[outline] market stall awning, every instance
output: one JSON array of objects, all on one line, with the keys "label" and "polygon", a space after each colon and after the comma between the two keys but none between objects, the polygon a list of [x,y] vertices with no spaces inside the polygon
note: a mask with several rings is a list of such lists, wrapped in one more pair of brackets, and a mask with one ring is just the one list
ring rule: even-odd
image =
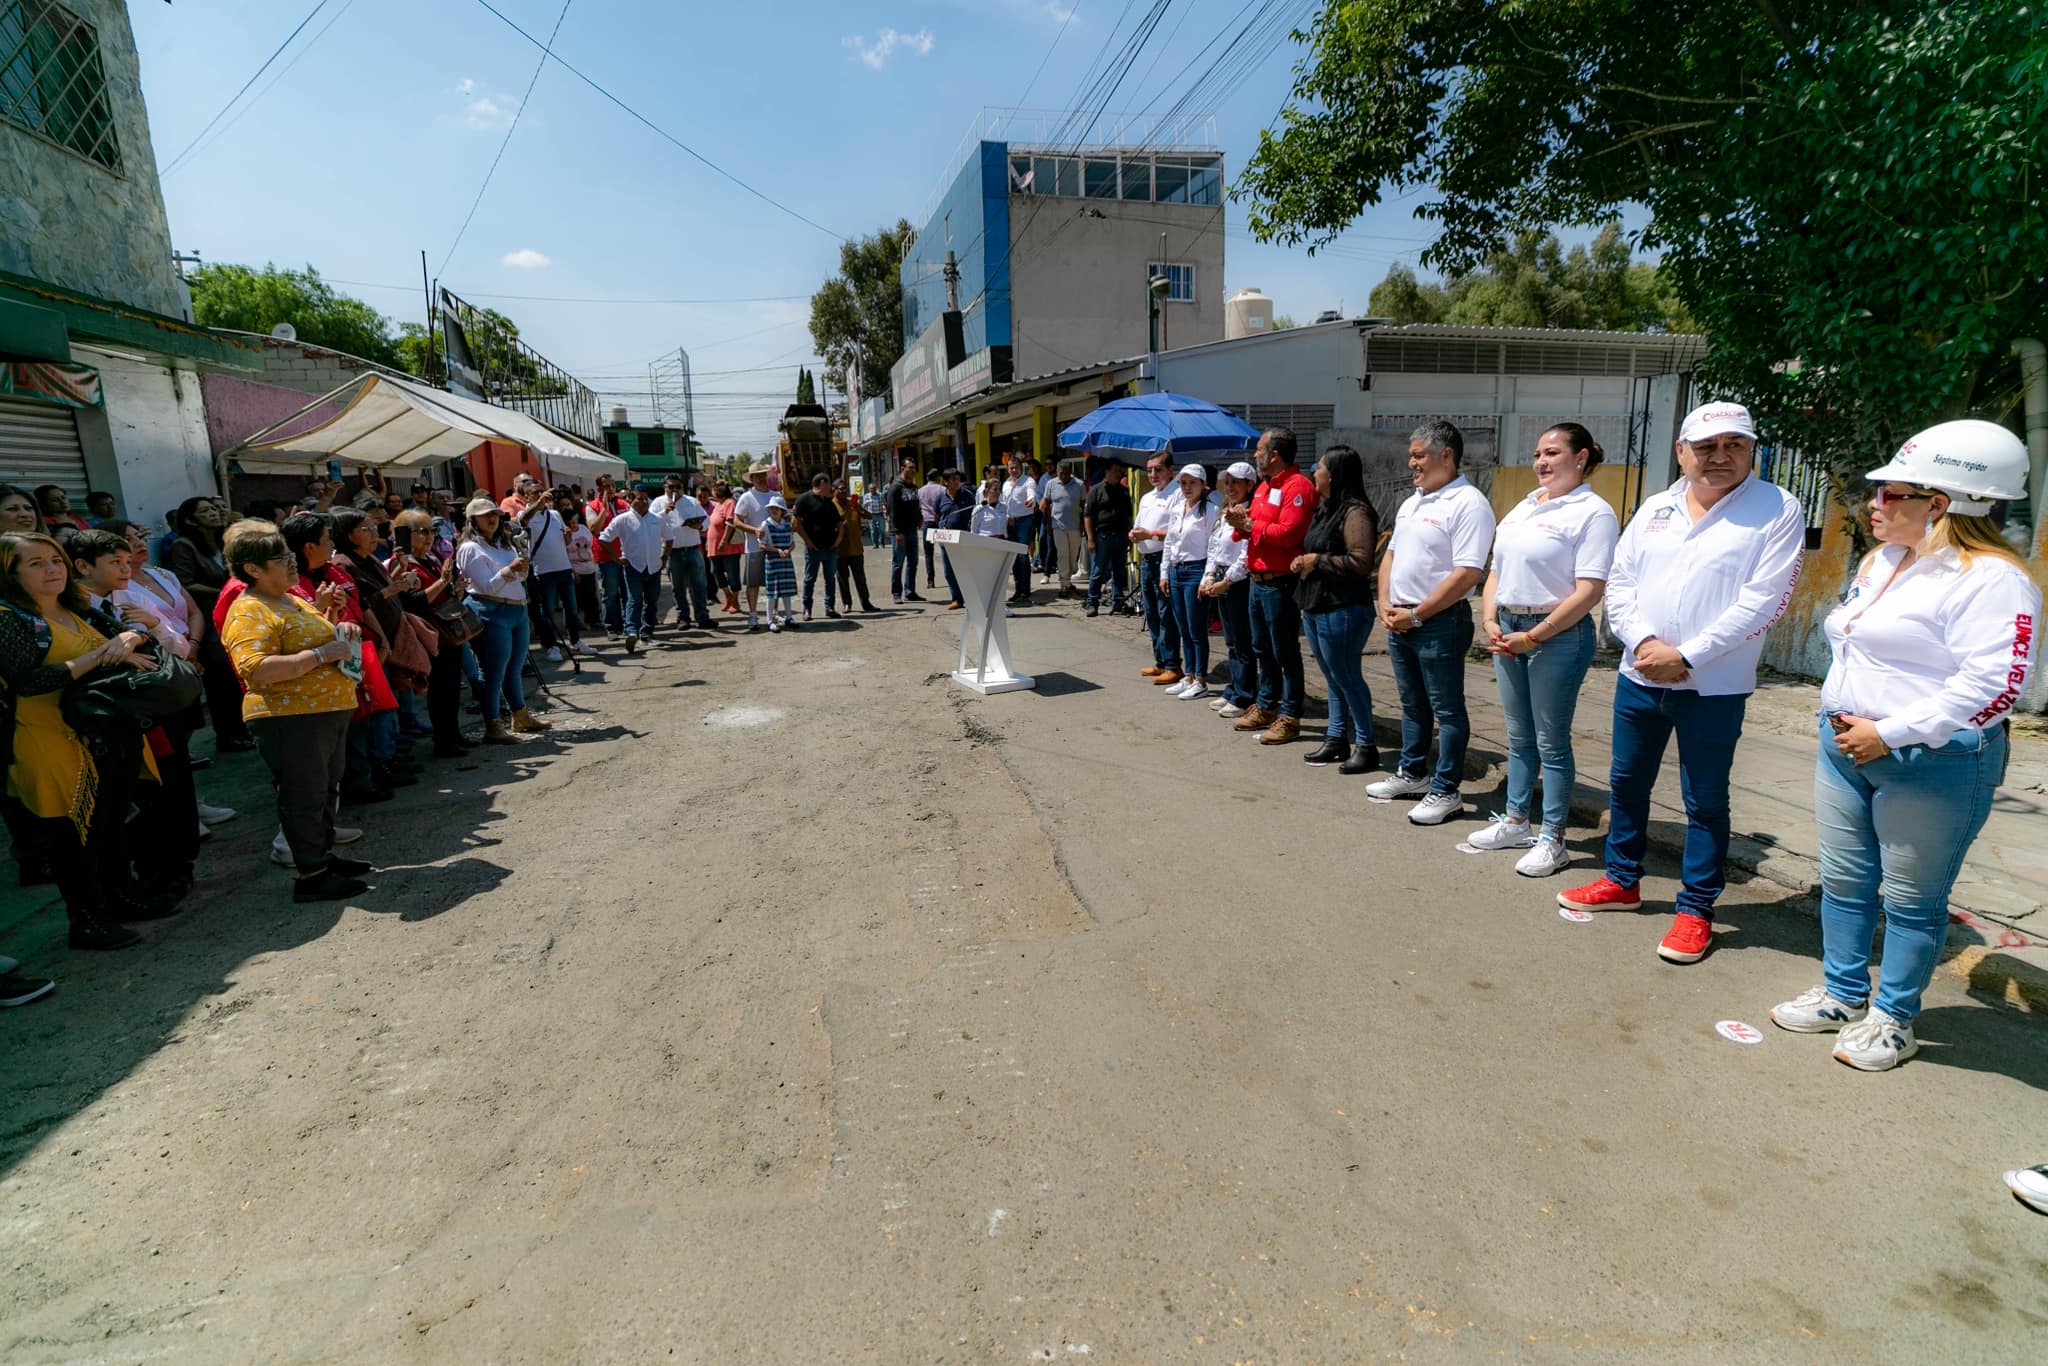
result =
[{"label": "market stall awning", "polygon": [[309,409],[336,400],[344,404],[334,416],[306,430],[282,436],[307,410],[257,433],[225,455],[247,473],[316,473],[331,460],[347,465],[400,471],[465,457],[485,441],[507,441],[529,448],[554,479],[589,482],[602,472],[622,479],[627,473],[625,462],[517,411],[374,372],[358,378],[309,405]]}]

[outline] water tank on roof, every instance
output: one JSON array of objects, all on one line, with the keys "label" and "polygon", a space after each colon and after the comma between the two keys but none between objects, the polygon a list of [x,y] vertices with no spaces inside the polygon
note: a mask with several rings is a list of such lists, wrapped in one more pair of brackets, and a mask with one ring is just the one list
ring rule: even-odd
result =
[{"label": "water tank on roof", "polygon": [[628,425],[628,408],[623,405],[614,405],[611,409],[612,425],[622,427]]},{"label": "water tank on roof", "polygon": [[1274,314],[1273,302],[1256,287],[1248,287],[1240,290],[1226,302],[1224,336],[1226,340],[1262,334],[1270,331]]}]

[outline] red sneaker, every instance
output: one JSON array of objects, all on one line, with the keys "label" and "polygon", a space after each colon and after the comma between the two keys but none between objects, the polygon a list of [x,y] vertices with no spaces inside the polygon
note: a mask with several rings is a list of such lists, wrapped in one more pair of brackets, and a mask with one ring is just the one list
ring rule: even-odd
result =
[{"label": "red sneaker", "polygon": [[1685,964],[1694,963],[1705,957],[1711,948],[1712,926],[1710,921],[1701,917],[1682,913],[1675,916],[1671,927],[1657,949],[1659,956],[1670,962]]},{"label": "red sneaker", "polygon": [[1584,911],[1620,911],[1641,909],[1641,897],[1635,888],[1624,888],[1603,875],[1593,882],[1558,893],[1557,900],[1561,906]]}]

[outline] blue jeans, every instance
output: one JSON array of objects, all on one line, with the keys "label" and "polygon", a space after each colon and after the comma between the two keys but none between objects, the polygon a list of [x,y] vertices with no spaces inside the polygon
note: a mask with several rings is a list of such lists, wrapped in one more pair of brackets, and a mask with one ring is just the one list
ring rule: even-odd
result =
[{"label": "blue jeans", "polygon": [[891,598],[916,597],[916,582],[919,552],[918,532],[896,532],[893,538],[890,583]]},{"label": "blue jeans", "polygon": [[1259,665],[1251,644],[1250,579],[1241,579],[1230,584],[1221,596],[1212,600],[1222,620],[1229,663],[1229,678],[1223,690],[1224,698],[1233,705],[1248,708],[1256,701],[1259,683]]},{"label": "blue jeans", "polygon": [[1729,834],[1729,776],[1746,709],[1747,695],[1702,696],[1692,690],[1642,686],[1624,675],[1617,678],[1614,706],[1613,759],[1610,774],[1610,826],[1606,844],[1606,876],[1624,888],[1637,885],[1647,847],[1650,796],[1667,742],[1675,735],[1679,749],[1681,792],[1689,822],[1681,860],[1682,889],[1675,901],[1676,911],[1708,919],[1724,886]]},{"label": "blue jeans", "polygon": [[1128,602],[1128,563],[1129,543],[1124,537],[1113,533],[1096,533],[1091,551],[1089,582],[1085,605],[1088,609],[1097,609],[1103,604],[1105,587],[1111,587],[1113,594],[1109,601],[1112,611],[1124,608]]},{"label": "blue jeans", "polygon": [[603,610],[604,626],[615,636],[623,629],[626,582],[625,565],[615,562],[598,562]]},{"label": "blue jeans", "polygon": [[1140,590],[1144,620],[1151,638],[1155,668],[1175,669],[1180,653],[1180,641],[1177,623],[1174,619],[1168,593],[1160,587],[1161,555],[1142,555],[1139,560]]},{"label": "blue jeans", "polygon": [[522,675],[530,640],[530,623],[525,605],[471,599],[471,604],[485,627],[476,641],[480,654],[482,714],[487,721],[500,719],[503,709],[524,710]]},{"label": "blue jeans", "polygon": [[1180,640],[1179,666],[1183,674],[1198,678],[1206,678],[1209,662],[1210,600],[1200,596],[1198,590],[1203,582],[1205,567],[1204,561],[1187,561],[1174,565],[1169,572],[1168,591],[1176,629]]},{"label": "blue jeans", "polygon": [[[1575,771],[1571,729],[1579,691],[1595,651],[1595,632],[1590,615],[1521,656],[1495,655],[1495,673],[1506,725],[1508,749],[1506,815],[1523,819],[1528,818],[1540,762],[1543,792],[1542,832],[1562,838],[1567,824]],[[1545,618],[1543,614],[1499,613],[1499,624],[1504,634],[1529,629]]]},{"label": "blue jeans", "polygon": [[836,549],[806,547],[803,589],[803,608],[807,615],[813,608],[815,582],[821,573],[824,580],[826,608],[828,612],[834,610],[836,605],[835,584],[837,555]]},{"label": "blue jeans", "polygon": [[950,561],[950,553],[942,547],[938,551],[938,557],[943,563],[944,574],[950,593],[950,601],[957,604],[965,603],[955,573]]},{"label": "blue jeans", "polygon": [[1875,1007],[1907,1023],[1915,1018],[1945,942],[1950,891],[1970,845],[1983,827],[2010,752],[2006,726],[1958,729],[1942,745],[1909,745],[1861,766],[1839,753],[1830,724],[1822,720],[1814,788],[1815,812],[1820,835],[1821,910],[1826,986],[1837,999],[1856,1004],[1869,997],[1872,942],[1882,909],[1886,935]]},{"label": "blue jeans", "polygon": [[693,612],[696,625],[710,629],[713,624],[708,610],[706,564],[701,545],[670,549],[668,562],[671,587],[676,599],[679,626],[690,624]]},{"label": "blue jeans", "polygon": [[1301,651],[1301,614],[1294,595],[1293,580],[1268,585],[1254,581],[1250,590],[1251,648],[1257,656],[1260,673],[1256,705],[1298,720],[1302,714],[1305,696],[1305,672]]},{"label": "blue jeans", "polygon": [[643,571],[629,564],[623,564],[624,596],[624,629],[628,637],[645,637],[651,634],[657,621],[661,582],[660,570]]},{"label": "blue jeans", "polygon": [[1362,602],[1328,610],[1302,613],[1302,620],[1312,654],[1324,676],[1328,699],[1327,739],[1347,740],[1357,746],[1374,746],[1371,693],[1362,671],[1361,657],[1375,617],[1372,604]]},{"label": "blue jeans", "polygon": [[1008,539],[1026,545],[1026,551],[1014,558],[1012,567],[1014,592],[1019,596],[1028,596],[1030,589],[1031,562],[1033,554],[1033,538],[1037,530],[1039,519],[1035,513],[1010,519],[1008,525]]},{"label": "blue jeans", "polygon": [[557,608],[571,644],[580,643],[579,617],[575,597],[575,576],[571,569],[534,574],[531,586],[541,616],[543,645],[556,645],[554,623]]},{"label": "blue jeans", "polygon": [[1453,794],[1460,789],[1470,732],[1464,693],[1465,656],[1473,641],[1474,623],[1470,601],[1461,601],[1409,631],[1388,631],[1387,647],[1402,707],[1402,749],[1397,771],[1412,778],[1426,772],[1433,735],[1436,743],[1437,759],[1429,790]]}]

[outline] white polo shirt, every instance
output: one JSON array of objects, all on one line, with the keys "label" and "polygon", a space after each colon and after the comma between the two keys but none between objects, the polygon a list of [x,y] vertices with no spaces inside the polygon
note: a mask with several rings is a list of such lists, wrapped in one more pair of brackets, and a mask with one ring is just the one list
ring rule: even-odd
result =
[{"label": "white polo shirt", "polygon": [[[1640,686],[1685,688],[1705,696],[1753,693],[1766,630],[1786,611],[1803,556],[1806,518],[1792,495],[1753,474],[1694,522],[1688,504],[1685,478],[1645,501],[1619,539],[1605,597],[1608,625],[1625,649],[1622,673]],[[1635,649],[1652,636],[1674,646],[1691,665],[1690,678],[1677,684],[1658,684],[1641,676],[1632,663]]]},{"label": "white polo shirt", "polygon": [[667,525],[667,539],[672,548],[698,547],[703,543],[702,528],[687,526],[687,521],[703,521],[708,515],[702,505],[690,495],[680,495],[673,501],[665,494],[651,501],[650,512],[662,518]]},{"label": "white polo shirt", "polygon": [[1027,472],[1005,481],[1002,487],[1001,505],[1008,518],[1019,518],[1035,514],[1038,499],[1038,482]]},{"label": "white polo shirt", "polygon": [[1844,599],[1824,621],[1833,661],[1821,693],[1823,710],[1871,718],[1887,746],[1942,745],[1956,730],[1985,727],[2004,719],[2018,700],[2038,656],[2042,595],[2023,569],[2002,557],[1975,554],[1966,568],[1955,549],[1919,557],[1894,579],[1904,548],[1885,544],[1865,560]]},{"label": "white polo shirt", "polygon": [[526,524],[531,568],[535,574],[560,572],[570,568],[566,523],[551,505],[536,511]]},{"label": "white polo shirt", "polygon": [[1001,502],[993,503],[977,503],[970,514],[969,527],[971,534],[987,536],[999,539],[1007,539],[1008,529],[1008,517]]},{"label": "white polo shirt", "polygon": [[615,516],[601,534],[600,539],[618,545],[627,564],[642,572],[658,572],[665,567],[666,522],[651,511],[643,515],[629,508]]},{"label": "white polo shirt", "polygon": [[[1171,481],[1160,489],[1147,491],[1140,496],[1132,529],[1165,532],[1173,501],[1185,502],[1185,498],[1176,484]],[[1147,539],[1137,543],[1139,551],[1147,556],[1162,553],[1163,544],[1159,539]]]},{"label": "white polo shirt", "polygon": [[1392,558],[1392,575],[1388,583],[1388,601],[1394,606],[1411,606],[1425,601],[1456,568],[1484,569],[1496,527],[1488,498],[1460,474],[1432,493],[1415,492],[1398,508],[1389,552]]},{"label": "white polo shirt", "polygon": [[1613,508],[1583,483],[1561,496],[1542,499],[1540,487],[1516,505],[1498,522],[1493,547],[1496,604],[1551,608],[1576,591],[1577,579],[1607,579],[1620,530]]}]

